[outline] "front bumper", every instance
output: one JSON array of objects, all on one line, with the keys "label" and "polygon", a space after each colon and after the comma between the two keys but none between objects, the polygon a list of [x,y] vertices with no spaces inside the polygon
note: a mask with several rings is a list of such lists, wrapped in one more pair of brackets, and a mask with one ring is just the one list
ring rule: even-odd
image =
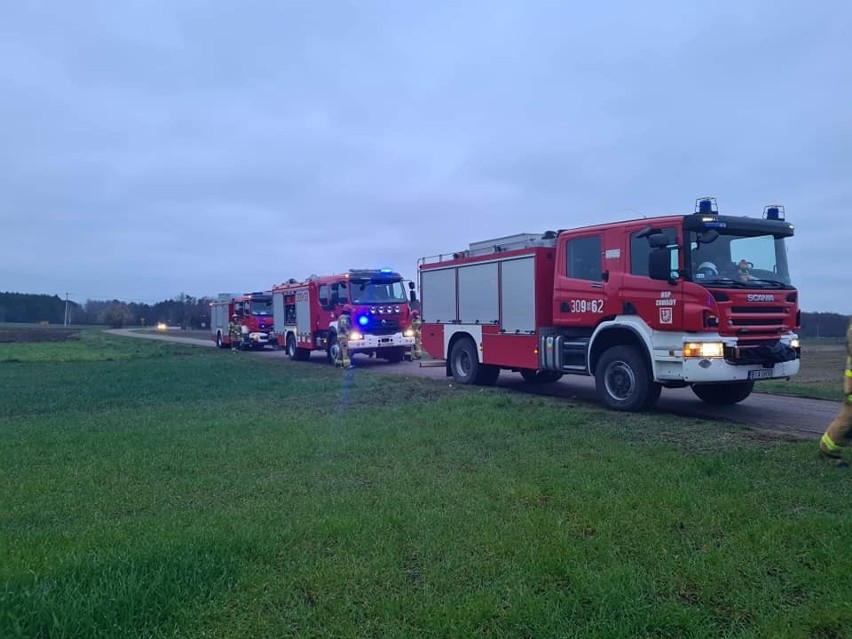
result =
[{"label": "front bumper", "polygon": [[263,344],[263,345],[271,343],[271,334],[262,332],[251,332],[246,335],[245,338],[250,344]]},{"label": "front bumper", "polygon": [[[654,352],[654,372],[656,381],[676,384],[715,383],[788,378],[798,374],[800,367],[800,349],[797,335],[789,334],[775,340],[751,341],[740,340],[712,333],[692,334],[681,341],[680,337],[660,333]],[[693,357],[684,356],[688,346],[693,347],[697,344],[719,345],[719,347],[709,349],[706,357],[697,356]]]},{"label": "front bumper", "polygon": [[710,359],[688,359],[683,362],[683,380],[689,383],[705,383],[771,379],[786,378],[794,376],[799,372],[800,360],[780,362],[769,365],[733,365],[720,358]]},{"label": "front bumper", "polygon": [[377,350],[385,348],[403,347],[408,348],[413,347],[415,342],[415,337],[406,337],[401,333],[396,333],[391,335],[379,335],[363,334],[360,339],[354,340],[350,338],[348,341],[348,347],[350,352],[366,350]]}]

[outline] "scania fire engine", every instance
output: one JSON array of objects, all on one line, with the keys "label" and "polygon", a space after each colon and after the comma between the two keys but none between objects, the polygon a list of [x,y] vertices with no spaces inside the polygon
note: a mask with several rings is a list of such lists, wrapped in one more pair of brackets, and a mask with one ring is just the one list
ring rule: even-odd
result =
[{"label": "scania fire engine", "polygon": [[640,410],[654,405],[663,389],[690,386],[699,399],[711,404],[734,404],[749,396],[757,380],[788,378],[798,373],[800,360],[798,295],[789,275],[785,242],[795,230],[784,218],[783,206],[767,206],[762,218],[720,215],[714,198],[701,198],[692,214],[640,219],[537,234],[523,234],[470,244],[468,250],[419,260],[423,348],[434,358],[445,359],[447,375],[464,384],[493,384],[502,369],[519,372],[528,383],[554,382],[566,374],[591,375],[603,404],[615,410]]},{"label": "scania fire engine", "polygon": [[414,332],[411,326],[411,311],[402,276],[389,269],[354,269],[346,273],[321,277],[313,276],[303,281],[290,280],[274,287],[272,293],[275,330],[279,346],[284,347],[291,360],[308,360],[311,350],[324,350],[329,361],[337,361],[339,353],[337,334],[337,322],[344,305],[350,304],[352,329],[348,338],[349,352],[370,354],[394,362],[401,361],[414,344]]},{"label": "scania fire engine", "polygon": [[235,314],[241,327],[242,337],[240,346],[244,348],[262,348],[267,345],[275,346],[273,334],[272,297],[269,292],[255,292],[241,295],[225,294],[220,294],[219,299],[211,303],[210,307],[211,313],[210,325],[212,338],[220,349],[230,345],[231,341],[229,327],[230,318]]}]

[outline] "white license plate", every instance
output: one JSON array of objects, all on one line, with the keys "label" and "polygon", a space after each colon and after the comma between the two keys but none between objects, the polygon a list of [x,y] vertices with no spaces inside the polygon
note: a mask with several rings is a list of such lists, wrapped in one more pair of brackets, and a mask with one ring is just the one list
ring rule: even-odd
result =
[{"label": "white license plate", "polygon": [[749,371],[749,379],[753,380],[760,379],[767,379],[772,378],[773,374],[772,369],[758,369]]}]

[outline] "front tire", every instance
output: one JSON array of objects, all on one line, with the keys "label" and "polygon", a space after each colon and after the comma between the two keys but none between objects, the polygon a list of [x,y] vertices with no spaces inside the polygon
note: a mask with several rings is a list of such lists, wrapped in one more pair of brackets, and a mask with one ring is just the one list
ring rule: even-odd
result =
[{"label": "front tire", "polygon": [[328,340],[328,344],[326,352],[328,362],[333,363],[337,362],[340,356],[340,349],[336,333],[333,332],[329,334]]},{"label": "front tire", "polygon": [[696,396],[706,403],[712,405],[732,405],[740,402],[747,398],[752,392],[754,387],[754,380],[736,382],[712,384],[696,384],[691,387]]},{"label": "front tire", "polygon": [[610,348],[604,352],[597,364],[595,371],[595,381],[598,394],[606,407],[618,411],[640,411],[659,397],[659,392],[655,393],[655,387],[646,363],[637,347],[626,345],[618,345]]}]

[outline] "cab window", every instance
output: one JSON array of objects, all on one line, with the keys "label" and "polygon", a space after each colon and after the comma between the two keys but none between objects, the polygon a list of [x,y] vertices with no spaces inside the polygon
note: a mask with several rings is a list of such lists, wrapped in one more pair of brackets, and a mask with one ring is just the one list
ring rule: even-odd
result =
[{"label": "cab window", "polygon": [[566,254],[567,258],[566,273],[568,277],[592,281],[601,281],[601,240],[600,236],[583,237],[566,241]]},{"label": "cab window", "polygon": [[[641,231],[637,231],[630,235],[630,273],[634,275],[648,277],[649,257],[651,250],[647,237],[637,237]],[[677,240],[677,231],[675,227],[667,227],[659,230],[667,237],[670,244],[676,244]],[[673,269],[677,270],[677,252],[672,250],[673,260]]]}]

